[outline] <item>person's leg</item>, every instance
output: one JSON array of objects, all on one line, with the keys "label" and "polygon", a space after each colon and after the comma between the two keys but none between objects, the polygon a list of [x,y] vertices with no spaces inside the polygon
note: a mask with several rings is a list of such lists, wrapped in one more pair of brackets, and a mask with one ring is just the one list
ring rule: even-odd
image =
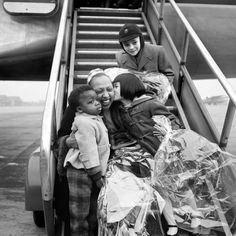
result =
[{"label": "person's leg", "polygon": [[69,166],[67,170],[67,176],[69,187],[69,200],[70,218],[70,222],[71,236],[88,236],[89,234],[89,230],[88,219],[90,207],[90,201],[92,185],[92,181],[84,170],[80,170],[76,169],[71,166]]},{"label": "person's leg", "polygon": [[167,235],[176,235],[178,231],[178,229],[174,216],[173,208],[171,203],[169,199],[166,200],[166,204],[163,210],[163,214],[168,224],[168,228]]},{"label": "person's leg", "polygon": [[184,202],[189,206],[192,208],[191,217],[192,215],[191,223],[190,227],[193,228],[197,228],[201,223],[201,218],[203,218],[203,216],[201,212],[198,209],[195,199],[195,197],[191,189],[190,189],[186,191],[185,190],[183,201]]},{"label": "person's leg", "polygon": [[91,184],[93,185],[92,190],[90,201],[90,208],[88,220],[89,224],[89,235],[92,236],[97,236],[98,232],[98,228],[97,211],[97,201],[100,189],[98,188],[94,182]]},{"label": "person's leg", "polygon": [[[66,176],[60,177],[60,180],[57,173],[56,175],[54,191],[55,195],[55,207],[57,218],[64,222],[65,226],[65,231],[68,232],[69,232],[70,223],[69,218],[70,220],[69,213],[69,193],[68,182]],[[69,235],[69,233],[65,234],[68,235]]]}]

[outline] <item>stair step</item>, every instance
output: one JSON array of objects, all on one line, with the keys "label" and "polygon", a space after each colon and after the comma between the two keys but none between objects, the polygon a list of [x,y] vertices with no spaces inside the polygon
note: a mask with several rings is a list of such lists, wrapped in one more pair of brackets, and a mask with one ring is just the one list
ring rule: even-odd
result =
[{"label": "stair step", "polygon": [[87,82],[87,76],[82,76],[84,77],[76,76],[78,77],[74,77],[74,85],[82,84],[86,84]]},{"label": "stair step", "polygon": [[148,36],[146,28],[144,24],[140,10],[117,9],[85,8],[81,8],[76,12],[78,13],[77,20],[76,45],[75,53],[74,72],[74,82],[75,86],[79,86],[81,84],[86,84],[88,73],[93,69],[98,68],[105,69],[113,67],[118,67],[117,63],[115,59],[115,54],[122,49],[120,44],[118,40],[118,33],[120,29],[124,24],[129,23],[133,23],[137,24],[142,31],[145,38],[145,42],[150,43],[150,39]]},{"label": "stair step", "polygon": [[76,11],[79,13],[77,14],[82,15],[91,15],[108,16],[114,16],[114,15],[122,17],[126,16],[131,17],[137,17],[141,15],[141,12],[139,10],[121,9],[103,8],[82,8],[82,7]]},{"label": "stair step", "polygon": [[[94,49],[94,48],[99,49],[103,49],[107,50],[112,49],[121,49],[120,43],[119,43],[118,39],[116,40],[92,40],[80,39],[76,41],[76,48],[83,48],[83,49],[87,48]],[[150,40],[145,40],[145,43],[151,43]]]},{"label": "stair step", "polygon": [[76,41],[76,47],[79,48],[99,48],[114,49],[121,49],[121,47],[118,41],[119,40],[90,40],[80,39]]},{"label": "stair step", "polygon": [[87,70],[82,70],[80,71],[75,71],[75,77],[76,77],[80,76],[86,78],[88,75],[90,71],[89,70],[85,71]]},{"label": "stair step", "polygon": [[115,54],[120,50],[103,50],[99,49],[95,50],[87,49],[84,50],[80,49],[76,51],[76,59],[84,59],[88,58],[95,59],[93,58],[102,59],[111,59],[115,60]]},{"label": "stair step", "polygon": [[[120,28],[125,24],[115,24],[97,23],[78,23],[77,26],[77,30],[85,30],[94,31],[98,30],[107,31],[114,31],[119,32]],[[146,31],[145,25],[143,24],[137,24],[139,28],[143,31]]]},{"label": "stair step", "polygon": [[117,64],[115,60],[106,59],[100,60],[94,59],[93,61],[92,59],[86,60],[77,60],[79,59],[75,60],[75,70],[79,71],[82,70],[89,70],[89,71],[93,69],[98,68],[105,69],[111,67],[117,67]]},{"label": "stair step", "polygon": [[84,82],[82,83],[86,83],[88,74],[89,74],[90,70],[81,70],[79,71],[75,71],[74,75],[74,79],[78,81],[77,82],[80,80]]},{"label": "stair step", "polygon": [[[118,31],[77,31],[77,38],[84,39],[92,39],[90,38],[97,39],[117,39],[118,41]],[[144,39],[147,40],[149,37],[147,33],[148,32],[143,32]]]},{"label": "stair step", "polygon": [[104,16],[81,16],[81,15],[77,17],[77,22],[84,23],[92,23],[90,22],[99,23],[116,23],[121,24],[130,23],[141,24],[143,23],[143,19],[140,17],[128,17]]}]

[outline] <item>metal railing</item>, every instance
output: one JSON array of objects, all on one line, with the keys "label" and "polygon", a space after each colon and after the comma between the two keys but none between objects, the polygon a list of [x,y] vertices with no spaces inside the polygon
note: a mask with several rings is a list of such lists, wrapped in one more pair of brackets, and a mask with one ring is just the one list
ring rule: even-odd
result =
[{"label": "metal railing", "polygon": [[[68,67],[69,51],[71,39],[71,21],[73,9],[73,1],[69,0],[64,0],[63,3],[60,21],[52,64],[48,88],[47,93],[45,106],[42,123],[42,127],[40,151],[40,163],[41,185],[43,204],[44,208],[44,212],[47,234],[50,235],[54,235],[54,229],[53,208],[52,204],[53,196],[55,172],[55,161],[52,148],[56,138],[57,128],[61,119],[62,111],[63,97],[64,99],[63,93],[65,93],[66,85],[66,80],[68,76]],[[59,86],[57,85],[59,80]]]},{"label": "metal railing", "polygon": [[[164,32],[168,42],[177,61],[179,65],[179,71],[182,72],[187,80],[190,80],[191,78],[186,67],[186,64],[189,46],[190,37],[195,44],[212,71],[222,86],[224,90],[228,95],[230,100],[228,105],[228,109],[226,115],[223,128],[221,134],[220,139],[218,139],[218,143],[221,148],[225,148],[227,144],[228,138],[232,125],[236,107],[236,95],[233,90],[231,86],[226,79],[226,78],[216,63],[195,32],[182,13],[176,4],[174,0],[169,0],[170,4],[181,21],[185,27],[185,31],[181,56],[178,52],[166,28],[163,20],[164,16],[164,6],[165,0],[160,0],[159,8],[161,10],[158,12],[157,2],[152,0],[148,0],[151,5],[155,8],[155,12],[158,16],[159,24],[159,36]],[[224,230],[225,235],[232,236],[230,228],[228,224],[225,216],[222,212],[220,203],[216,199],[212,199],[215,205]],[[209,181],[205,181],[211,193],[215,191],[212,185]],[[195,96],[199,96],[194,91],[194,89],[191,89]],[[159,43],[162,40],[158,39]],[[191,86],[189,82],[190,88]]]},{"label": "metal railing", "polygon": [[[180,56],[176,49],[173,42],[169,36],[168,38],[168,34],[166,35],[169,43],[178,62],[179,62],[180,70],[184,73],[188,74],[186,66],[185,66],[187,58],[189,46],[189,42],[190,38],[192,39],[198,49],[205,60],[209,67],[216,77],[224,90],[229,97],[228,107],[225,118],[223,128],[221,132],[220,138],[218,138],[218,144],[221,148],[225,148],[227,146],[229,135],[231,130],[236,108],[236,95],[232,87],[227,80],[225,76],[208,51],[194,30],[177,5],[174,0],[170,0],[168,1],[183,24],[185,28],[185,32],[183,46],[182,54]],[[157,1],[149,0],[150,4],[155,4],[155,10],[158,16],[159,24],[161,27],[160,32],[162,29],[166,32],[164,21],[163,23],[164,17],[164,12],[165,0],[160,0],[159,13],[158,10]],[[214,130],[212,130],[216,137],[217,135]],[[161,36],[161,32],[159,35]]]}]

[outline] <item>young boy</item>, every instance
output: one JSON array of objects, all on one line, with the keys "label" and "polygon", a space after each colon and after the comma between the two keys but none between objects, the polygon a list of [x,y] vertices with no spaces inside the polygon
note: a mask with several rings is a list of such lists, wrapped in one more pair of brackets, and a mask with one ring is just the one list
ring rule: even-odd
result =
[{"label": "young boy", "polygon": [[96,215],[97,207],[97,199],[99,190],[103,185],[103,177],[105,174],[110,151],[110,147],[107,130],[100,116],[99,115],[102,109],[100,102],[98,101],[96,92],[88,85],[84,85],[72,91],[69,97],[69,105],[76,113],[74,121],[72,125],[72,133],[74,133],[79,149],[70,148],[65,159],[64,166],[67,166],[67,176],[69,187],[69,198],[70,220],[70,224],[71,236],[75,235],[86,236],[97,235],[97,219]]},{"label": "young boy", "polygon": [[116,59],[118,66],[122,68],[129,69],[137,71],[158,72],[164,74],[172,85],[174,78],[174,72],[165,51],[164,47],[160,45],[156,45],[147,43],[145,43],[144,36],[140,28],[135,24],[126,24],[121,27],[119,34],[119,41],[121,46],[123,50],[119,51],[116,55]]}]

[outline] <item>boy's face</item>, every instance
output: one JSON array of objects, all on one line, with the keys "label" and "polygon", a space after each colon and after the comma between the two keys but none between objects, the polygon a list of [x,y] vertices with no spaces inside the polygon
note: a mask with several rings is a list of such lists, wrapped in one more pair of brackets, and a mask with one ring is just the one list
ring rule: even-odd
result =
[{"label": "boy's face", "polygon": [[113,83],[114,95],[114,100],[117,101],[122,99],[121,95],[120,94],[120,82],[115,82]]},{"label": "boy's face", "polygon": [[102,109],[101,104],[97,99],[98,97],[95,91],[91,90],[84,92],[80,97],[80,104],[77,108],[77,111],[86,113],[92,115],[96,115],[100,114],[100,113]]},{"label": "boy's face", "polygon": [[139,52],[141,48],[140,38],[139,36],[137,37],[122,43],[124,48],[126,52],[132,56],[136,56]]}]

